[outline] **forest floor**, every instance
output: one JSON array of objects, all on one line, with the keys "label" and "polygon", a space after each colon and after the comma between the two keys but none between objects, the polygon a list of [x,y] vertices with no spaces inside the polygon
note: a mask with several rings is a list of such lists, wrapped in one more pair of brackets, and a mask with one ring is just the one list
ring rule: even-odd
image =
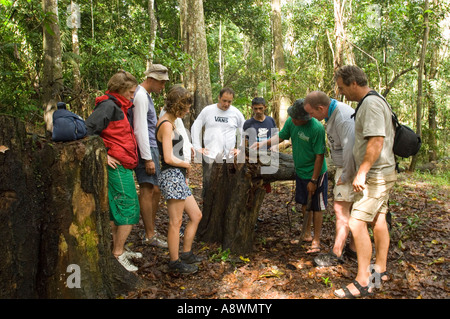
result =
[{"label": "forest floor", "polygon": [[[133,229],[128,245],[132,250],[142,252],[145,257],[134,262],[139,268],[137,274],[148,281],[149,286],[121,297],[128,299],[335,299],[333,291],[351,282],[356,276],[357,262],[349,260],[338,266],[318,268],[314,266],[313,259],[316,255],[306,254],[309,243],[298,241],[303,217],[293,202],[293,181],[272,183],[272,192],[266,194],[256,227],[253,252],[243,256],[223,251],[217,243],[194,242],[194,252],[205,258],[194,275],[171,275],[166,270],[169,258],[167,250],[144,246],[141,241],[143,230],[142,222]],[[391,239],[387,267],[391,279],[374,295],[368,299],[449,299],[450,258],[449,254],[450,228],[450,189],[448,183],[437,185],[426,180],[418,180],[411,174],[401,173],[390,197],[390,211],[392,215]],[[327,253],[333,245],[335,230],[335,219],[331,197],[324,216],[320,250]],[[190,179],[191,187],[201,209],[201,165],[196,164]],[[165,235],[168,223],[166,204],[161,200],[156,222],[158,231]]]}]

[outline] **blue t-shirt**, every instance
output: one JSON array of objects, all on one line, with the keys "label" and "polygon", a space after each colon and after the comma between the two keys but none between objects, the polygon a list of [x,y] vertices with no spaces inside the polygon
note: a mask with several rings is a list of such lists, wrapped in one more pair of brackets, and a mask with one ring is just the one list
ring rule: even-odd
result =
[{"label": "blue t-shirt", "polygon": [[243,129],[249,142],[249,146],[256,142],[261,142],[270,139],[272,136],[277,134],[278,130],[276,126],[275,122],[273,118],[269,116],[265,116],[264,121],[260,122],[252,117],[244,122]]}]

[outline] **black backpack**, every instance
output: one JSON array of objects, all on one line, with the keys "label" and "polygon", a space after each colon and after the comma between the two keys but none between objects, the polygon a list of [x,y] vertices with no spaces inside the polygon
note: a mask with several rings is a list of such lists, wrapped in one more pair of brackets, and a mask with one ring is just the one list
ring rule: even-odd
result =
[{"label": "black backpack", "polygon": [[358,110],[363,101],[366,97],[371,95],[375,95],[383,99],[388,106],[392,113],[392,118],[394,125],[395,129],[395,133],[393,149],[395,155],[400,157],[405,158],[416,155],[420,149],[422,142],[420,136],[407,126],[399,123],[397,116],[393,111],[391,107],[384,97],[372,89],[358,104],[354,114],[351,117],[355,117]]}]

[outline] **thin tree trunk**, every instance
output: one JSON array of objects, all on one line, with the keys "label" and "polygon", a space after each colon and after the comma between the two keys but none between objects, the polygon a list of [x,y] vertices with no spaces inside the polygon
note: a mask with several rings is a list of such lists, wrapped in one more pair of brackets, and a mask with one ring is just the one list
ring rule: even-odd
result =
[{"label": "thin tree trunk", "polygon": [[149,46],[149,52],[147,62],[147,68],[153,63],[154,53],[156,42],[157,27],[157,23],[155,13],[155,0],[149,0],[148,3],[148,11],[150,24],[150,28],[149,33],[150,31]]},{"label": "thin tree trunk", "polygon": [[82,100],[81,101],[82,83],[80,69],[78,61],[79,60],[80,52],[78,33],[80,13],[78,5],[71,1],[71,16],[72,38],[72,50],[75,57],[72,61],[73,71],[73,87],[72,94],[73,102],[71,103],[72,111],[79,115],[86,117],[88,115],[87,110],[83,109]]},{"label": "thin tree trunk", "polygon": [[284,77],[286,76],[286,71],[283,46],[283,42],[281,18],[281,0],[272,0],[272,29],[273,49],[272,53],[273,65],[273,74],[276,76],[272,82],[273,92],[273,102],[272,106],[273,117],[278,127],[282,127],[288,117],[287,112],[288,107],[291,105],[289,98],[284,94],[282,88],[285,83]]},{"label": "thin tree trunk", "polygon": [[[420,136],[422,136],[421,123],[422,112],[423,98],[423,78],[426,55],[427,44],[429,33],[429,19],[427,10],[429,9],[429,1],[425,0],[424,9],[424,29],[422,46],[419,64],[418,81],[418,91],[416,111],[416,133]],[[417,161],[418,153],[414,156],[413,156],[410,164],[409,171],[414,171]]]},{"label": "thin tree trunk", "polygon": [[50,137],[53,127],[53,113],[56,109],[56,104],[62,98],[61,96],[63,89],[62,64],[62,59],[58,13],[58,0],[42,0],[43,12],[51,17],[43,24],[43,48],[44,56],[42,81],[43,97],[44,120],[46,125],[46,134]]}]

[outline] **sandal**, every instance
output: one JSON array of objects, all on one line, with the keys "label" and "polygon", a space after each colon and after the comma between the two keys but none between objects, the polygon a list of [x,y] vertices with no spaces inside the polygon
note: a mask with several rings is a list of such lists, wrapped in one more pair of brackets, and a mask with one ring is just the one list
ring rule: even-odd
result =
[{"label": "sandal", "polygon": [[369,291],[370,287],[368,286],[362,287],[357,280],[353,280],[353,283],[355,287],[359,292],[361,294],[357,295],[353,295],[347,287],[343,287],[342,290],[344,291],[345,295],[343,296],[336,293],[336,291],[334,291],[334,295],[340,298],[346,298],[353,299],[366,296],[370,296],[374,294],[374,293]]},{"label": "sandal", "polygon": [[[390,277],[389,278],[389,274],[387,270],[379,274],[380,278],[382,282],[386,282],[389,281]],[[388,277],[386,278],[388,279],[383,279],[384,276]]]}]

